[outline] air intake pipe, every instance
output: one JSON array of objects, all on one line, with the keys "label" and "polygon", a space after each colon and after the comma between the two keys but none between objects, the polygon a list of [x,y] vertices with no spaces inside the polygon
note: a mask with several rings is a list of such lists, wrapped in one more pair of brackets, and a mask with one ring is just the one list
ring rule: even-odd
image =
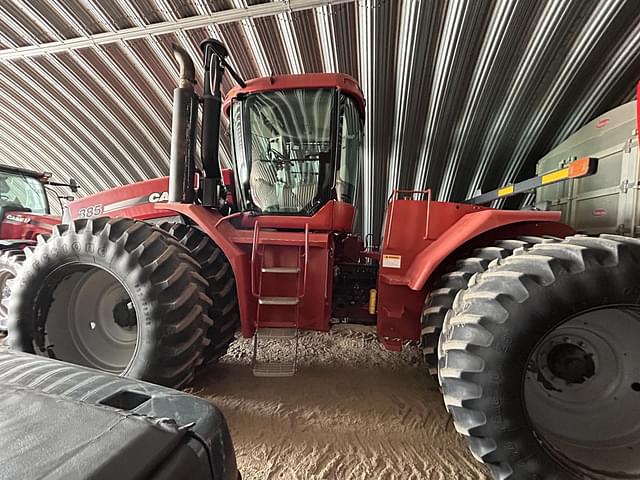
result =
[{"label": "air intake pipe", "polygon": [[225,46],[215,39],[206,39],[199,45],[203,53],[204,67],[204,80],[202,102],[203,107],[202,118],[201,149],[203,170],[205,174],[202,180],[202,201],[205,206],[218,206],[223,196],[221,190],[221,173],[219,159],[219,148],[220,138],[219,133],[222,101],[221,84],[224,73],[226,69],[242,88],[246,86],[244,82],[227,62],[228,52]]},{"label": "air intake pipe", "polygon": [[202,113],[201,156],[204,175],[202,182],[202,200],[204,206],[217,206],[221,197],[220,186],[219,140],[219,134],[222,99],[220,86],[224,72],[223,60],[228,54],[226,48],[219,42],[213,39],[208,39],[199,44],[203,52],[204,72],[204,80],[202,102],[203,109]]},{"label": "air intake pipe", "polygon": [[176,45],[172,45],[173,53],[179,64],[180,77],[178,87],[174,89],[173,109],[169,183],[169,202],[193,203],[195,199],[195,128],[197,120],[198,98],[194,91],[195,77],[195,71],[193,61],[184,49]]}]

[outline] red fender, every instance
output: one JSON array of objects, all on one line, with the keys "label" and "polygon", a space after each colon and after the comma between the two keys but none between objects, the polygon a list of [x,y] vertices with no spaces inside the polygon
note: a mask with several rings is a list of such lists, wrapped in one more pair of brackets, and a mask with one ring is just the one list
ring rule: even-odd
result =
[{"label": "red fender", "polygon": [[[420,316],[427,291],[426,286],[436,270],[458,250],[462,248],[487,245],[498,239],[506,239],[524,235],[549,235],[562,237],[576,233],[573,229],[559,222],[560,212],[518,211],[507,211],[484,209],[463,214],[446,229],[444,216],[434,216],[434,221],[443,226],[442,230],[435,228],[434,238],[411,235],[396,235],[389,256],[402,260],[388,267],[384,265],[385,250],[383,251],[378,286],[378,314],[377,327],[378,335],[388,349],[399,350],[404,342],[408,340],[418,341],[420,337]],[[406,229],[415,223],[419,223],[417,229],[424,232],[424,227],[419,222],[420,217],[414,215],[413,222],[396,223],[398,231]],[[440,204],[441,212],[447,208],[451,209],[450,205]]]},{"label": "red fender", "polygon": [[465,215],[456,222],[442,235],[418,254],[406,273],[408,286],[413,290],[421,290],[438,266],[457,249],[480,235],[488,233],[497,240],[522,235],[550,235],[562,237],[576,233],[572,228],[560,222],[560,212],[520,211],[496,210],[484,210]]}]

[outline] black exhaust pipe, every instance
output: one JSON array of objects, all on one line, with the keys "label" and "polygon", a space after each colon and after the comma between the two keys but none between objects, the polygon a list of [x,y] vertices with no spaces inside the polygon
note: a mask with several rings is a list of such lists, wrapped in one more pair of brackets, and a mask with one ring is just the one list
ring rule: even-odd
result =
[{"label": "black exhaust pipe", "polygon": [[173,53],[179,64],[180,76],[178,87],[174,89],[170,166],[169,183],[169,202],[193,203],[195,199],[195,130],[197,119],[198,98],[194,91],[195,77],[195,68],[192,60],[184,49],[176,45],[172,45]]}]

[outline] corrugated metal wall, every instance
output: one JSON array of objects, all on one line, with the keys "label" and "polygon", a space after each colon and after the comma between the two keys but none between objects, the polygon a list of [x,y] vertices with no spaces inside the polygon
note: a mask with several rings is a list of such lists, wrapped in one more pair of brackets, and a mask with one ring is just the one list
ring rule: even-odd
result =
[{"label": "corrugated metal wall", "polygon": [[[436,199],[455,200],[533,174],[534,161],[594,116],[632,98],[635,83],[640,77],[640,3],[636,0],[444,0],[292,0],[267,2],[251,0],[29,0],[7,0],[0,3],[0,154],[3,163],[53,172],[58,178],[77,177],[85,194],[168,172],[172,91],[177,79],[177,68],[168,48],[172,42],[183,44],[196,58],[200,41],[209,36],[221,39],[230,49],[233,62],[244,77],[332,70],[349,73],[360,80],[368,105],[359,225],[364,231],[378,234],[386,201],[393,188],[433,188]],[[230,161],[226,121],[223,125],[222,158]]]}]

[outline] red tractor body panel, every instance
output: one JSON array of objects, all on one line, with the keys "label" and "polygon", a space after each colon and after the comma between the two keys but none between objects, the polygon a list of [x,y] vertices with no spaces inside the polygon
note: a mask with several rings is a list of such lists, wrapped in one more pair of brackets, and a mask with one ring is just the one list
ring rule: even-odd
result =
[{"label": "red tractor body panel", "polygon": [[[502,231],[507,225],[512,225],[512,235],[532,235],[541,234],[564,236],[574,233],[573,229],[559,222],[560,212],[498,210],[474,205],[444,202],[430,202],[430,213],[425,216],[425,201],[409,200],[393,200],[390,210],[401,218],[410,218],[412,221],[393,221],[389,214],[385,226],[385,240],[381,254],[381,278],[391,285],[405,285],[414,290],[421,290],[441,262],[472,239],[488,232]],[[494,235],[494,239],[507,238],[501,235]],[[387,257],[390,267],[385,267],[385,257]]]},{"label": "red tractor body panel", "polygon": [[[353,206],[331,201],[313,216],[258,216],[242,213],[224,217],[217,212],[197,205],[171,203],[155,207],[173,211],[191,219],[221,248],[229,260],[235,275],[243,335],[250,338],[256,330],[256,319],[260,317],[260,327],[292,327],[294,322],[292,309],[281,306],[258,307],[258,297],[292,297],[302,289],[305,295],[299,306],[297,327],[301,329],[325,331],[329,329],[332,315],[333,273],[340,232],[349,233],[354,212]],[[380,266],[378,282],[377,325],[379,337],[389,349],[399,350],[404,342],[420,340],[420,315],[428,288],[428,280],[444,262],[453,258],[460,249],[472,248],[474,240],[485,242],[522,235],[550,235],[563,236],[573,233],[572,229],[558,222],[559,214],[555,212],[521,211],[502,211],[470,204],[435,202],[428,200],[402,200],[394,197],[389,205],[385,226],[384,243],[380,253]],[[301,271],[307,270],[306,289],[301,276],[270,278],[259,271],[264,267],[299,267]],[[306,268],[300,264],[306,241],[309,248]],[[361,251],[362,259],[369,255]],[[305,239],[305,228],[310,230]]]},{"label": "red tractor body panel", "polygon": [[34,213],[19,211],[14,212],[9,211],[4,214],[4,217],[0,223],[0,240],[35,240],[38,235],[45,234],[49,234],[54,226],[60,223],[60,218],[56,216],[50,215],[34,214]]},{"label": "red tractor body panel", "polygon": [[[350,232],[355,207],[331,200],[312,217],[288,216],[253,216],[246,214],[237,214],[224,217],[214,210],[197,205],[171,203],[156,207],[172,210],[189,218],[196,224],[223,250],[234,271],[241,319],[242,332],[245,337],[252,336],[256,328],[258,297],[295,297],[297,293],[304,291],[304,295],[298,307],[298,327],[302,329],[326,331],[330,328],[333,271],[334,232]],[[286,306],[272,305],[261,307],[260,327],[291,327],[295,325],[294,311]],[[262,274],[261,268],[280,267],[299,268],[301,274],[268,279],[268,273]],[[308,244],[308,258],[305,263],[303,252]],[[302,273],[306,270],[306,289]],[[308,224],[310,233],[306,237],[305,228]],[[257,251],[253,255],[254,245]]]},{"label": "red tractor body panel", "polygon": [[175,214],[171,210],[156,209],[154,204],[166,202],[168,197],[168,177],[157,178],[115,188],[84,197],[69,203],[68,207],[71,218],[86,218],[102,216],[134,218],[140,220],[147,220],[156,218],[169,217]]},{"label": "red tractor body panel", "polygon": [[429,281],[443,264],[447,264],[478,246],[488,245],[496,240],[528,235],[549,235],[562,237],[574,233],[573,229],[559,222],[560,214],[555,212],[498,210],[476,205],[459,203],[398,199],[395,194],[388,207],[384,233],[384,242],[381,249],[378,283],[378,315],[377,324],[378,334],[388,348],[398,350],[405,340],[420,340],[420,316],[429,286]]}]

